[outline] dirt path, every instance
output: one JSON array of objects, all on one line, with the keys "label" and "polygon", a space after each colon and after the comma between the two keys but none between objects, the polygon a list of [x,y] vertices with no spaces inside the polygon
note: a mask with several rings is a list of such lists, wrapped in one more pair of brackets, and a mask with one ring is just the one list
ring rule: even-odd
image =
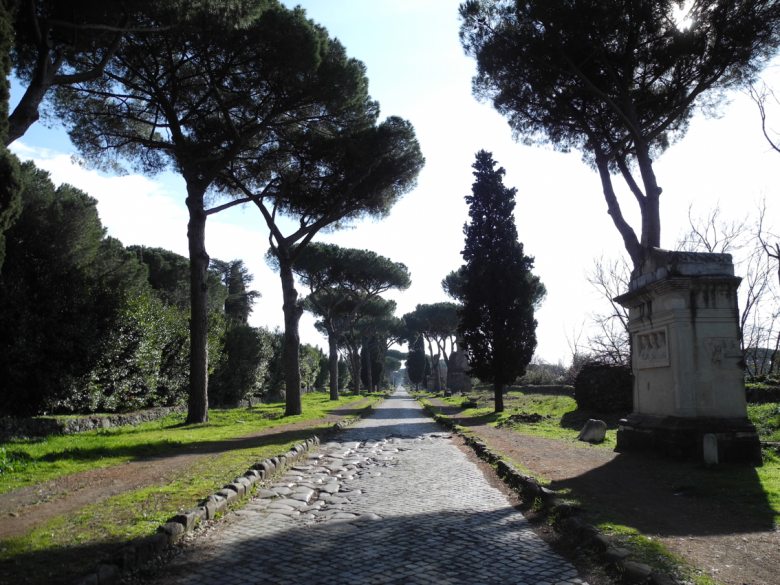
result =
[{"label": "dirt path", "polygon": [[336,410],[330,415],[324,418],[266,429],[235,439],[203,443],[176,450],[164,455],[133,460],[125,464],[93,470],[61,477],[0,495],[0,539],[22,536],[32,528],[53,517],[71,512],[104,499],[130,491],[168,482],[185,468],[206,457],[217,456],[230,451],[262,446],[268,442],[267,437],[273,436],[274,441],[284,441],[284,434],[324,424],[333,424],[355,414],[366,405],[368,398]]},{"label": "dirt path", "polygon": [[[780,533],[766,519],[769,509],[767,502],[754,502],[753,513],[745,513],[741,502],[731,507],[688,489],[691,476],[709,473],[686,463],[639,454],[620,454],[601,448],[520,434],[511,430],[491,427],[478,418],[463,417],[458,409],[433,398],[432,403],[441,408],[441,412],[473,430],[495,450],[550,480],[552,489],[571,489],[573,493],[602,510],[611,510],[628,525],[662,543],[669,550],[726,585],[778,585],[780,581]],[[750,468],[735,468],[730,472],[756,475]]]}]

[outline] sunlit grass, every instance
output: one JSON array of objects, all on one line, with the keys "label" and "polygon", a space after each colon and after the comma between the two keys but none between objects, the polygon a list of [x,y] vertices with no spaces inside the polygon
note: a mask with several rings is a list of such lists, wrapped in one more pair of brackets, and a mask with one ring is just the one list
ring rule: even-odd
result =
[{"label": "sunlit grass", "polygon": [[328,393],[310,393],[302,396],[304,415],[284,416],[284,403],[268,403],[244,409],[210,410],[210,422],[204,424],[184,425],[186,415],[182,413],[171,414],[159,420],[138,425],[104,429],[73,435],[62,435],[37,438],[11,440],[0,445],[0,493],[70,474],[121,464],[140,457],[154,456],[202,443],[231,439],[269,428],[323,418],[337,409],[364,399],[365,396],[343,396],[338,402],[329,400]]},{"label": "sunlit grass", "polygon": [[[525,394],[521,392],[509,392],[504,398],[504,413],[494,414],[493,395],[488,393],[471,393],[468,398],[477,399],[478,407],[461,411],[464,416],[477,417],[482,421],[493,426],[507,427],[521,433],[566,441],[585,446],[576,439],[588,419],[595,418],[605,421],[608,427],[606,438],[600,447],[612,449],[616,446],[617,421],[622,417],[616,413],[599,413],[578,410],[575,399],[569,396],[556,395]],[[440,399],[451,406],[459,406],[467,397],[452,397]],[[538,415],[541,419],[537,420],[527,415]]]},{"label": "sunlit grass", "polygon": [[280,442],[277,434],[270,434],[262,446],[206,457],[177,472],[175,479],[106,499],[68,514],[53,518],[35,528],[23,537],[4,539],[0,551],[0,567],[5,574],[3,579],[32,577],[34,582],[55,582],[51,574],[67,583],[93,569],[97,562],[130,540],[154,533],[160,525],[182,510],[195,506],[199,500],[216,491],[243,473],[258,461],[287,451],[291,446],[327,429],[329,425],[322,425],[285,433],[286,442]]}]

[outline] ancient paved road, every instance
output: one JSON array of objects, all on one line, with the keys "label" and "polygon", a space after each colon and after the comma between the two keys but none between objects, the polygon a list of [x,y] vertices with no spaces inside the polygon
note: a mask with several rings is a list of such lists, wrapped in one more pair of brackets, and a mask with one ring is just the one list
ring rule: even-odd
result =
[{"label": "ancient paved road", "polygon": [[575,569],[533,533],[524,517],[507,503],[506,496],[488,484],[481,471],[423,414],[418,404],[402,389],[376,409],[376,414],[339,435],[339,442],[325,443],[306,463],[293,468],[271,488],[282,498],[256,499],[237,514],[242,517],[219,532],[218,540],[203,546],[199,564],[179,583],[196,584],[367,584],[524,584],[528,585],[583,584]]}]

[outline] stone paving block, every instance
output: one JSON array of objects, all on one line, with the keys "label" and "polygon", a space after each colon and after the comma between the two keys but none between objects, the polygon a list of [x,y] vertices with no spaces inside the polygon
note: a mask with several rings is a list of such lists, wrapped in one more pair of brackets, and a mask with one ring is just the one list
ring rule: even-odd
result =
[{"label": "stone paving block", "polygon": [[[301,478],[291,492],[259,509],[247,506],[248,512],[218,531],[218,536],[203,538],[209,560],[192,568],[192,573],[176,583],[195,585],[207,578],[226,584],[257,583],[386,584],[461,585],[516,583],[522,585],[544,583],[574,585],[577,571],[534,534],[525,518],[511,506],[501,492],[489,485],[480,471],[420,409],[405,393],[399,392],[377,408],[378,416],[361,420],[327,442],[308,452],[288,475]],[[311,507],[289,496],[313,487],[321,494]],[[516,483],[542,489],[534,480],[516,475]],[[328,466],[341,477],[331,475]]]}]

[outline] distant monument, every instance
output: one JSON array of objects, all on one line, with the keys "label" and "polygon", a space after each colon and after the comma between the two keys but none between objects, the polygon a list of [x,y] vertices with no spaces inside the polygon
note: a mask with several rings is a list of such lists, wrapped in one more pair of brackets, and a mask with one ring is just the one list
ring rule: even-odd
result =
[{"label": "distant monument", "polygon": [[[449,360],[449,366],[447,376],[447,388],[452,394],[456,395],[470,392],[472,389],[471,379],[468,375],[469,365],[466,352],[459,349],[451,354]],[[458,339],[457,348],[461,347]]]},{"label": "distant monument", "polygon": [[745,397],[743,357],[740,348],[739,312],[737,302],[737,291],[741,278],[735,277],[731,254],[673,252],[656,248],[652,250],[638,274],[630,282],[628,292],[613,299],[629,310],[629,327],[633,350],[632,366],[634,375],[633,413],[620,421],[617,436],[617,449],[652,449],[676,456],[704,457],[704,437],[712,434],[717,440],[718,460],[723,461],[743,461],[757,464],[761,462],[760,442],[755,428],[748,418]]}]

